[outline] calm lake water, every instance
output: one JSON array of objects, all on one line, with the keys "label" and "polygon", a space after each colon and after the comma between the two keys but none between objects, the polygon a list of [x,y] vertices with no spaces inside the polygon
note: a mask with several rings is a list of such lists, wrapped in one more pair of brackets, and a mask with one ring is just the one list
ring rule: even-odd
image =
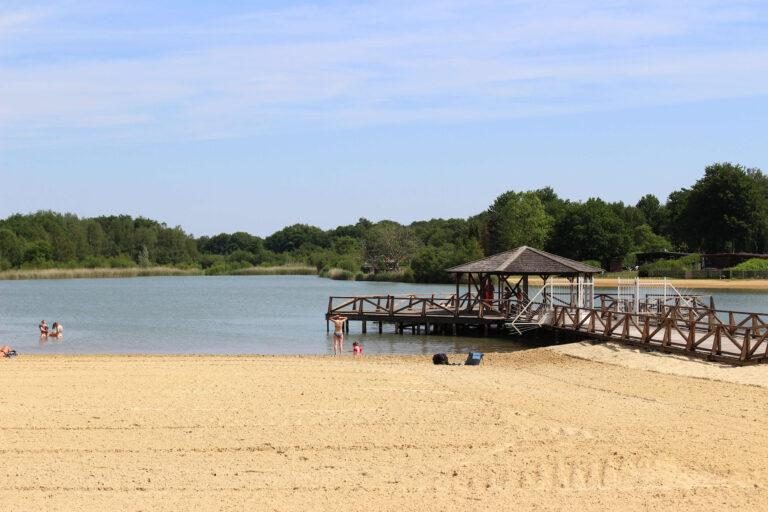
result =
[{"label": "calm lake water", "polygon": [[[114,279],[0,281],[0,344],[10,344],[21,353],[65,353],[94,354],[99,353],[220,354],[331,354],[331,337],[326,333],[324,316],[329,296],[452,293],[452,286],[334,281],[311,276],[255,276],[251,277],[165,277]],[[497,339],[432,336],[396,335],[392,326],[385,326],[385,333],[359,334],[359,324],[353,324],[344,349],[351,349],[351,341],[362,341],[367,354],[431,354],[437,352],[510,351],[529,346],[517,338]],[[718,309],[768,312],[768,294],[757,292],[716,292],[715,296]],[[40,342],[36,326],[44,318],[50,325],[57,320],[66,327],[63,340]]]}]

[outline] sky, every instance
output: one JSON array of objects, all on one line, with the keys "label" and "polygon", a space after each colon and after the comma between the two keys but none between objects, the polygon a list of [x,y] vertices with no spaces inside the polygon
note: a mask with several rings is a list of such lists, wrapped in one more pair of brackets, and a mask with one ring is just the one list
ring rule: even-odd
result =
[{"label": "sky", "polygon": [[263,236],[296,222],[328,228],[354,223],[361,217],[409,222],[433,218],[466,217],[481,212],[502,192],[552,186],[561,197],[577,201],[595,197],[632,204],[649,192],[664,200],[674,190],[692,185],[711,163],[726,161],[768,170],[768,3],[763,0],[641,1],[606,0],[530,1],[445,0],[397,1],[171,1],[0,0],[0,217],[46,209],[84,216],[123,214],[153,218],[199,236],[240,230]]}]

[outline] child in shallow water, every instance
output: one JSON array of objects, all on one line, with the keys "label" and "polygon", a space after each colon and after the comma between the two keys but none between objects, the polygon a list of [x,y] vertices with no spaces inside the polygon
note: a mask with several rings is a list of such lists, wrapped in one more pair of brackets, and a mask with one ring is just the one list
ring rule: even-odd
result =
[{"label": "child in shallow water", "polygon": [[361,344],[357,342],[353,342],[353,357],[358,358],[362,357],[363,352],[363,348]]}]

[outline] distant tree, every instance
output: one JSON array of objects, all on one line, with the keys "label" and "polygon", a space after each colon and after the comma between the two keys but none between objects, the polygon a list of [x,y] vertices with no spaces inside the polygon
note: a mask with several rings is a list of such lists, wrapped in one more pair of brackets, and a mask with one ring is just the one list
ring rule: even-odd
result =
[{"label": "distant tree", "polygon": [[186,234],[179,226],[175,228],[164,228],[158,233],[157,252],[155,256],[155,261],[160,264],[167,265],[190,263],[196,262],[198,258],[197,249],[194,239]]},{"label": "distant tree", "polygon": [[142,246],[137,257],[137,263],[143,267],[147,267],[151,264],[149,251],[146,246]]},{"label": "distant tree", "polygon": [[262,239],[244,232],[238,232],[231,234],[223,233],[210,237],[201,237],[198,241],[198,247],[201,253],[228,255],[238,251],[246,251],[258,256],[264,252],[264,243]]},{"label": "distant tree", "polygon": [[280,230],[265,239],[265,244],[268,249],[278,253],[294,251],[306,244],[310,244],[325,248],[330,247],[330,237],[324,231],[317,227],[303,224],[295,224]]},{"label": "distant tree", "polygon": [[599,260],[606,266],[612,258],[622,257],[628,253],[632,246],[632,238],[623,219],[617,215],[613,208],[602,200],[593,198],[584,203],[569,203],[567,213],[555,224],[554,231],[548,249],[556,253],[579,261],[592,260]]},{"label": "distant tree", "polygon": [[520,246],[526,245],[539,248],[543,248],[549,238],[553,224],[553,219],[547,213],[538,195],[532,192],[524,192],[518,193],[510,191],[499,196],[488,210],[488,228],[490,245],[489,250],[493,253],[502,252]]},{"label": "distant tree", "polygon": [[670,196],[668,204],[674,239],[690,249],[708,252],[735,251],[761,252],[768,249],[768,187],[765,176],[758,170],[727,163],[719,163],[706,167],[704,176],[689,190],[684,189]]},{"label": "distant tree", "polygon": [[565,213],[569,202],[559,197],[551,187],[547,187],[533,191],[533,193],[539,198],[548,215],[553,218],[553,222],[559,220]]},{"label": "distant tree", "polygon": [[452,282],[452,276],[446,272],[446,269],[468,262],[483,258],[483,253],[479,243],[476,239],[466,239],[456,244],[448,243],[441,246],[423,246],[412,260],[411,267],[414,273],[414,277],[417,282],[434,283]]},{"label": "distant tree", "polygon": [[24,255],[24,242],[18,238],[14,232],[6,228],[0,229],[0,260],[5,260],[10,266],[17,267],[22,263]]},{"label": "distant tree", "polygon": [[645,221],[655,233],[660,234],[664,226],[666,213],[664,205],[662,205],[659,199],[654,194],[646,194],[637,203],[636,208],[642,212],[645,218]]},{"label": "distant tree", "polygon": [[41,266],[51,261],[53,252],[52,244],[46,241],[39,240],[37,241],[30,242],[25,245],[23,262],[36,266]]},{"label": "distant tree", "polygon": [[375,272],[399,270],[401,266],[410,262],[418,249],[418,241],[411,230],[399,224],[389,221],[383,221],[371,227],[364,241],[364,257],[366,262]]},{"label": "distant tree", "polygon": [[663,237],[654,233],[651,227],[645,223],[633,229],[633,250],[636,252],[642,252],[661,251],[673,249],[670,241]]},{"label": "distant tree", "polygon": [[332,251],[341,255],[361,255],[361,243],[355,238],[348,236],[343,236],[334,239],[332,243]]}]

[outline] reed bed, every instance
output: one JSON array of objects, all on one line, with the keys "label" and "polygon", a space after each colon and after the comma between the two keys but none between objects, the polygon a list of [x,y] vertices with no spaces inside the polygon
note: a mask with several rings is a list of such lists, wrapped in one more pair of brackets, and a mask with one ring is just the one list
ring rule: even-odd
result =
[{"label": "reed bed", "polygon": [[132,267],[130,268],[86,268],[64,269],[34,269],[8,270],[0,272],[0,280],[23,280],[46,279],[71,279],[94,278],[119,278],[165,276],[189,276],[202,275],[202,271],[198,269],[182,269],[170,267]]},{"label": "reed bed", "polygon": [[318,273],[315,267],[303,265],[287,265],[283,266],[259,267],[252,267],[234,270],[229,273],[230,275],[247,276],[287,275],[317,275]]},{"label": "reed bed", "polygon": [[323,276],[333,280],[355,280],[356,278],[355,273],[348,270],[337,268],[332,268],[323,274]]}]

